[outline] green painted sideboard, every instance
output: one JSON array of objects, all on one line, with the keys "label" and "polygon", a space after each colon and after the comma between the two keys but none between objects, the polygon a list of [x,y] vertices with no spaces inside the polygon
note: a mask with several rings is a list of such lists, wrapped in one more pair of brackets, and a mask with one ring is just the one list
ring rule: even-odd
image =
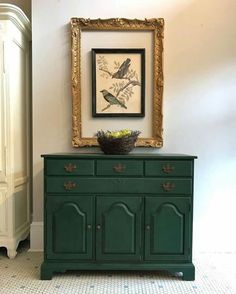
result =
[{"label": "green painted sideboard", "polygon": [[41,279],[46,280],[51,279],[54,272],[64,272],[68,270],[167,270],[172,273],[183,272],[183,280],[194,280],[195,272],[192,260],[192,235],[194,162],[195,156],[171,154],[155,154],[151,153],[123,155],[87,154],[73,153],[71,154],[53,154],[43,155],[44,161],[44,261],[41,267]]}]

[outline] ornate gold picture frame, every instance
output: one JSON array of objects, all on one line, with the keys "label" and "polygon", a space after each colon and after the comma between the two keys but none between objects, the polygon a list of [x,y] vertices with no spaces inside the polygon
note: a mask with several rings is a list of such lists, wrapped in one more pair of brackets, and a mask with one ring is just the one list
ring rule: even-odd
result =
[{"label": "ornate gold picture frame", "polygon": [[153,79],[152,118],[152,136],[147,138],[140,137],[135,146],[156,147],[162,147],[163,145],[162,129],[163,119],[162,111],[163,89],[163,63],[162,59],[163,49],[163,38],[164,20],[161,18],[146,19],[142,20],[136,19],[112,18],[108,19],[95,19],[71,18],[71,25],[72,47],[72,116],[73,138],[72,143],[73,147],[97,146],[98,144],[95,137],[82,137],[82,118],[81,101],[82,97],[81,92],[81,35],[83,31],[136,31],[151,31],[153,35],[153,54],[152,58],[153,70]]}]

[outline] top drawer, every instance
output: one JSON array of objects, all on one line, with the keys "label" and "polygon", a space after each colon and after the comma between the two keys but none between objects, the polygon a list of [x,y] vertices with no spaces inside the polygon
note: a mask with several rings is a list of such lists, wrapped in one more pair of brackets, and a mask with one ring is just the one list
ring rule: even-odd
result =
[{"label": "top drawer", "polygon": [[150,161],[145,161],[145,175],[148,176],[192,176],[193,173],[192,168],[192,162],[190,161],[184,161],[165,160],[161,161],[157,160],[148,160]]},{"label": "top drawer", "polygon": [[141,160],[124,160],[120,159],[122,160],[97,160],[97,175],[100,176],[142,176],[143,174],[143,161]]},{"label": "top drawer", "polygon": [[61,160],[55,159],[48,159],[46,162],[46,174],[49,175],[94,175],[94,161],[92,160],[66,159],[59,159]]}]

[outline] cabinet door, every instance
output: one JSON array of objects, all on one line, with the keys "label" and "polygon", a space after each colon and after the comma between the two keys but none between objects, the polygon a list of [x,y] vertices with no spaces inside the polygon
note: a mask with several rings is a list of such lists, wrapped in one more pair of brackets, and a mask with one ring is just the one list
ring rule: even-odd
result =
[{"label": "cabinet door", "polygon": [[132,260],[141,260],[141,225],[142,203],[142,197],[121,197],[123,196],[111,197],[107,196],[105,197],[97,197],[96,235],[96,260],[108,260],[119,261],[123,260],[127,261]]},{"label": "cabinet door", "polygon": [[78,196],[59,195],[61,196],[50,196],[47,198],[46,213],[46,250],[48,259],[92,259],[92,226],[93,204],[93,198],[89,196],[84,197]]},{"label": "cabinet door", "polygon": [[190,257],[190,221],[191,223],[190,213],[191,203],[189,198],[165,197],[146,197],[145,204],[146,204],[145,215],[145,260],[176,261],[187,261]]}]

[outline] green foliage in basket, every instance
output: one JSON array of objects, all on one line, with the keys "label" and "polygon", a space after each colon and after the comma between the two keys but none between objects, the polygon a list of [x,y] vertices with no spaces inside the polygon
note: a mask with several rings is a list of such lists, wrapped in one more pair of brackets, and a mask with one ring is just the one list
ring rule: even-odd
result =
[{"label": "green foliage in basket", "polygon": [[133,136],[138,136],[140,133],[140,131],[134,131],[127,129],[122,129],[124,130],[110,131],[104,131],[102,130],[97,132],[96,136],[99,138],[99,137],[103,137],[109,139],[114,139],[126,137]]}]

